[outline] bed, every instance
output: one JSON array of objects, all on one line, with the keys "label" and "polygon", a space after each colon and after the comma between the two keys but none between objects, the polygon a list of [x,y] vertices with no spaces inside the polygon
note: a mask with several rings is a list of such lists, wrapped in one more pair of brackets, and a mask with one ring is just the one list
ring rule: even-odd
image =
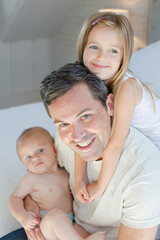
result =
[{"label": "bed", "polygon": [[[0,183],[0,194],[1,198],[0,207],[1,211],[0,218],[0,237],[20,227],[20,225],[14,218],[11,214],[9,208],[8,202],[9,196],[21,177],[26,173],[25,169],[18,158],[15,147],[16,140],[20,133],[26,128],[34,126],[41,126],[47,129],[52,135],[56,133],[56,129],[51,119],[47,115],[43,105],[40,101],[39,103],[28,104],[11,108],[5,109],[0,109],[0,138],[1,152]],[[143,82],[147,82],[155,89],[157,94],[160,95],[160,88],[159,65],[160,45],[160,40],[150,45],[145,48],[138,51],[133,54],[130,64],[130,68]],[[158,234],[156,239],[160,239],[160,234]]]}]

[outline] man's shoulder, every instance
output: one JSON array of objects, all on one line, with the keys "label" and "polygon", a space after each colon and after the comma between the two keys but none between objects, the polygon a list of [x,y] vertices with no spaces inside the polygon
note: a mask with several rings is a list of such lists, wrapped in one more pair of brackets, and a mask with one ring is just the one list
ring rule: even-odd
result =
[{"label": "man's shoulder", "polygon": [[[130,145],[131,145],[135,148],[140,148],[148,150],[146,151],[151,150],[152,152],[156,152],[160,154],[160,151],[157,151],[158,149],[152,141],[147,137],[139,131],[134,127],[130,126],[129,133],[127,137],[125,142],[124,147],[125,148]],[[149,146],[149,150],[148,148]]]},{"label": "man's shoulder", "polygon": [[140,161],[140,163],[145,162],[156,163],[160,168],[160,152],[158,148],[151,142],[151,140],[144,135],[135,128],[134,127],[130,127],[130,130],[125,142],[122,152],[122,157],[130,158],[130,162],[132,158],[137,161]]}]

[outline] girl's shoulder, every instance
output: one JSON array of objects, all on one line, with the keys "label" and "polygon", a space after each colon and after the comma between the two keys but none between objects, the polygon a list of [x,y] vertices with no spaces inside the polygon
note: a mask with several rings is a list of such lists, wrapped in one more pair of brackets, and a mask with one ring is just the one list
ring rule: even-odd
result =
[{"label": "girl's shoulder", "polygon": [[131,84],[129,85],[132,85],[136,87],[137,89],[138,90],[143,89],[143,84],[141,82],[132,71],[128,70],[126,73],[122,82],[122,84],[127,82]]},{"label": "girl's shoulder", "polygon": [[143,94],[143,90],[142,90],[143,88],[141,83],[137,78],[131,71],[127,71],[123,80],[121,87],[127,91],[128,91],[128,94],[131,94],[129,95],[135,98],[136,105],[140,103],[142,99]]},{"label": "girl's shoulder", "polygon": [[124,82],[129,79],[133,79],[137,81],[139,84],[140,82],[136,76],[132,71],[128,70],[125,75],[123,81]]}]

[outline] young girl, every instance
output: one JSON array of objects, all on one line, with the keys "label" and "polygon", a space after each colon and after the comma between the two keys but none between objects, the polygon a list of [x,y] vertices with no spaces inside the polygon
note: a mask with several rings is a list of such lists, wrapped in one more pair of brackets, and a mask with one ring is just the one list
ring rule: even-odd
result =
[{"label": "young girl", "polygon": [[160,99],[142,83],[128,70],[128,66],[133,47],[133,30],[128,20],[125,16],[112,13],[96,13],[89,17],[85,22],[79,34],[77,45],[78,61],[86,66],[90,71],[98,76],[107,86],[112,93],[114,93],[114,100],[115,114],[111,137],[104,151],[102,165],[98,181],[86,187],[84,182],[85,162],[76,153],[75,158],[75,195],[82,203],[91,202],[96,198],[101,196],[107,187],[117,167],[122,149],[125,139],[128,134],[130,125],[135,127],[144,134],[160,149]]}]

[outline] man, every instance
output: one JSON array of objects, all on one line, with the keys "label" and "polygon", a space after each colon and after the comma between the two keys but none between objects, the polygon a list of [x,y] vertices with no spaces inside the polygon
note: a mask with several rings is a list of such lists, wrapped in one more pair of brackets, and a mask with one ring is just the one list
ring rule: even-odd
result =
[{"label": "man", "polygon": [[[91,232],[106,228],[107,234],[107,239],[110,239],[109,235],[114,227],[118,227],[118,232],[114,239],[123,240],[151,240],[155,239],[158,224],[160,223],[160,195],[159,191],[160,175],[160,152],[149,140],[135,129],[131,127],[125,142],[118,166],[107,189],[104,193],[102,197],[90,203],[84,204],[75,199],[74,202],[74,210],[77,222],[88,231]],[[108,94],[108,91],[104,84],[94,75],[89,73],[85,67],[75,63],[76,64],[68,64],[47,76],[42,83],[41,88],[41,96],[47,111],[57,127],[61,140],[73,150],[77,152],[87,163],[87,169],[85,178],[86,184],[97,181],[101,166],[101,162],[103,151],[110,137],[112,122],[114,112],[113,107],[113,98],[112,94]],[[67,158],[63,161],[58,162],[60,165],[65,167],[70,175],[70,186],[74,195],[74,159]],[[36,232],[38,240],[44,239],[37,227]],[[37,239],[30,236],[30,239]]]},{"label": "man", "polygon": [[[160,222],[160,194],[158,194],[160,178],[160,153],[156,147],[144,136],[132,128],[131,128],[125,143],[117,169],[106,191],[101,198],[92,203],[82,204],[75,199],[74,208],[77,222],[83,226],[87,231],[91,232],[96,230],[103,226],[119,226],[118,240],[126,240],[135,239],[150,240],[155,238],[157,226]],[[86,178],[89,184],[97,180],[101,164],[101,157],[104,149],[110,137],[113,113],[113,98],[112,94],[108,94],[107,88],[97,77],[89,73],[85,67],[77,64],[66,64],[65,66],[47,76],[42,83],[41,90],[41,96],[48,113],[52,118],[58,130],[61,140],[73,150],[79,154],[88,164]],[[74,179],[73,162],[69,159],[61,164],[69,171],[71,188],[74,194]]]}]

